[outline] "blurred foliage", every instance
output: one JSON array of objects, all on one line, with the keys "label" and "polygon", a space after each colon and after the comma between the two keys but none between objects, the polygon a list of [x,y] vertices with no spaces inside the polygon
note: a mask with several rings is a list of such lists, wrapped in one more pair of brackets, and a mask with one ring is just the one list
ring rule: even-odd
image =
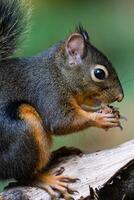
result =
[{"label": "blurred foliage", "polygon": [[21,56],[30,56],[45,50],[59,40],[63,40],[74,30],[76,25],[82,23],[89,33],[91,42],[107,55],[118,71],[125,93],[125,98],[123,102],[116,105],[120,107],[120,112],[127,116],[128,122],[123,124],[125,129],[122,132],[118,129],[110,130],[107,134],[102,130],[91,128],[79,134],[76,134],[64,137],[56,138],[54,143],[56,148],[64,145],[71,146],[75,146],[91,152],[97,150],[111,147],[124,141],[134,138],[133,132],[134,128],[133,118],[134,102],[134,96],[132,88],[134,84],[134,72],[133,68],[134,62],[134,13],[134,1],[130,0],[112,0],[114,1],[106,0],[85,0],[81,1],[69,0],[68,1],[62,0],[32,0],[33,12],[31,22],[31,30],[28,35],[28,39],[24,41],[21,47],[22,51]]},{"label": "blurred foliage", "polygon": [[107,55],[112,62],[116,68],[119,74],[125,93],[125,98],[123,102],[119,105],[121,112],[125,114],[129,119],[127,124],[124,124],[125,127],[122,135],[119,129],[111,130],[107,135],[104,131],[97,129],[92,129],[85,131],[78,135],[56,138],[55,145],[57,147],[64,145],[73,145],[78,146],[86,150],[93,151],[97,149],[109,147],[128,139],[133,138],[133,134],[132,130],[133,124],[131,118],[133,115],[132,109],[128,109],[128,106],[134,108],[133,101],[133,95],[131,91],[132,86],[134,83],[133,56],[134,48],[134,25],[133,21],[134,15],[133,9],[134,5],[134,1],[128,0],[129,1],[119,0],[108,1],[106,0],[96,0],[92,1],[88,0],[80,1],[71,0],[67,1],[63,0],[31,0],[34,8],[31,23],[31,31],[29,34],[29,40],[26,40],[23,45],[24,55],[33,55],[45,50],[52,45],[58,41],[63,40],[74,30],[76,25],[82,23],[89,33],[91,42],[95,45]]}]

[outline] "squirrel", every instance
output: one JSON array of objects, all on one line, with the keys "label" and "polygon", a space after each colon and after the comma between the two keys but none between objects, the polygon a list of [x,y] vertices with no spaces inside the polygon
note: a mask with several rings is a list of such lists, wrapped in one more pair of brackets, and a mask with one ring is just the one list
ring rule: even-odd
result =
[{"label": "squirrel", "polygon": [[52,198],[56,198],[56,190],[58,190],[65,199],[72,199],[71,194],[73,191],[67,184],[76,180],[74,178],[61,175],[52,174],[51,171],[42,171],[49,162],[51,155],[50,150],[52,143],[52,135],[63,135],[76,132],[92,126],[105,129],[113,128],[119,126],[119,120],[111,113],[100,113],[91,109],[87,110],[83,105],[93,107],[101,105],[102,103],[109,104],[115,101],[119,102],[123,99],[124,95],[122,87],[116,71],[108,58],[91,43],[88,33],[81,25],[63,41],[57,43],[44,52],[32,57],[15,57],[14,53],[20,40],[24,33],[28,20],[28,15],[30,8],[27,7],[28,0],[1,0],[0,3],[0,90],[0,179],[3,180],[13,178],[21,182],[30,181],[35,185],[42,188],[48,192]]}]

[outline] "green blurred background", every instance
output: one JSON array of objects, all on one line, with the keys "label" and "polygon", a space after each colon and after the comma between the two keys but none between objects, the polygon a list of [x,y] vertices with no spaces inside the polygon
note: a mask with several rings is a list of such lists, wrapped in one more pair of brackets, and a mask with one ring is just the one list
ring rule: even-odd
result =
[{"label": "green blurred background", "polygon": [[31,0],[34,8],[31,23],[31,30],[27,38],[21,46],[22,51],[21,56],[31,56],[45,50],[58,41],[66,38],[70,32],[72,32],[78,23],[82,23],[84,27],[88,30],[92,43],[107,55],[118,71],[125,93],[125,100],[119,104],[115,105],[120,108],[120,112],[128,118],[128,122],[121,122],[124,127],[123,132],[119,129],[112,129],[107,132],[95,128],[91,128],[80,133],[75,134],[58,138],[59,137],[54,138],[54,149],[65,145],[78,147],[86,151],[91,152],[112,147],[123,142],[134,138],[134,119],[133,121],[134,113],[134,96],[133,92],[134,78],[134,11],[134,1],[130,0],[92,0],[94,1],[86,0],[81,1],[69,0]]}]

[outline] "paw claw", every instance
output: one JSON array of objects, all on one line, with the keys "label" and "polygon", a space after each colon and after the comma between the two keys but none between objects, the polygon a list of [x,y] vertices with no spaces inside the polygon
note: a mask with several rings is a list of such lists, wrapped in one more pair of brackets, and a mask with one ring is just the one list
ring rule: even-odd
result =
[{"label": "paw claw", "polygon": [[79,192],[68,187],[67,189],[68,193],[73,195],[73,194],[77,193],[78,195]]},{"label": "paw claw", "polygon": [[65,170],[65,169],[66,168],[62,167],[53,174],[56,176],[58,176],[62,174]]},{"label": "paw claw", "polygon": [[78,182],[76,181],[80,182],[82,181],[78,178],[75,178],[76,182]]},{"label": "paw claw", "polygon": [[80,179],[74,178],[70,179],[69,178],[70,183],[77,183],[75,182],[80,181]]},{"label": "paw claw", "polygon": [[78,178],[67,177],[63,175],[64,176],[59,176],[59,180],[60,180],[67,183],[76,183],[78,181],[82,181]]}]

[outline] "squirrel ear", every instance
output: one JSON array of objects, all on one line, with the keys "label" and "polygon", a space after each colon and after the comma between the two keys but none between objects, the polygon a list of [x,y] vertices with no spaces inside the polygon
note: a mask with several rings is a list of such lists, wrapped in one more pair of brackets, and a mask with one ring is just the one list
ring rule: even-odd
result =
[{"label": "squirrel ear", "polygon": [[84,51],[85,45],[84,40],[81,34],[77,33],[73,33],[67,40],[65,44],[65,49],[69,57],[69,62],[71,65],[74,64],[76,65],[82,63],[82,57],[84,53]]}]

